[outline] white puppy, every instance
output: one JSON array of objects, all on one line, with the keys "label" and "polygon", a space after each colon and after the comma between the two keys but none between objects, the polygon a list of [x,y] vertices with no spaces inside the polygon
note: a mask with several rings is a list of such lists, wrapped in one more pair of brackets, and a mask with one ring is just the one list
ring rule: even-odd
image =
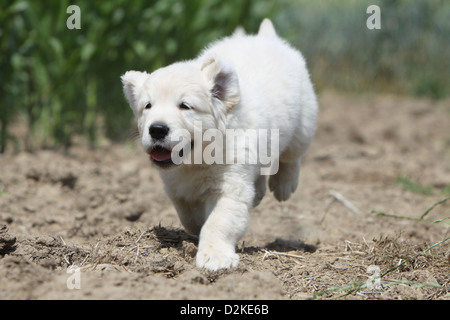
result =
[{"label": "white puppy", "polygon": [[[271,173],[268,184],[275,197],[280,201],[287,200],[297,187],[301,160],[314,137],[318,107],[316,98],[303,57],[299,52],[277,36],[270,20],[264,19],[257,35],[247,35],[240,31],[209,46],[194,60],[180,62],[157,70],[152,73],[128,71],[121,77],[125,95],[135,115],[143,147],[159,170],[166,192],[172,201],[183,225],[188,232],[200,236],[196,263],[198,267],[213,270],[238,266],[239,258],[235,251],[236,243],[245,233],[249,220],[249,210],[260,202],[266,191],[261,151],[270,145]],[[247,139],[242,148],[229,148],[229,144],[217,141],[234,133],[238,138],[243,132]],[[233,161],[247,153],[246,161]],[[254,135],[242,130],[253,130],[261,134]],[[205,156],[207,149],[214,162]],[[210,151],[214,141],[214,152]]]}]

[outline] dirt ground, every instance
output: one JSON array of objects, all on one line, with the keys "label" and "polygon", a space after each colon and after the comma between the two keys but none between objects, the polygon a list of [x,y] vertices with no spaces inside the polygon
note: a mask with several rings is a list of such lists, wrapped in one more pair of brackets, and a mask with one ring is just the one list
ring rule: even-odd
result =
[{"label": "dirt ground", "polygon": [[[249,230],[237,246],[241,261],[238,268],[214,273],[195,269],[196,240],[183,231],[173,207],[165,195],[157,171],[150,166],[148,158],[134,141],[120,145],[104,142],[94,150],[83,143],[76,143],[67,151],[41,150],[31,153],[8,152],[0,156],[0,299],[351,299],[450,299],[450,240],[423,252],[432,245],[449,237],[449,220],[432,223],[450,216],[450,200],[438,205],[421,221],[415,221],[433,204],[449,196],[450,174],[450,102],[383,95],[352,95],[324,92],[320,94],[320,116],[317,136],[303,163],[299,188],[290,200],[279,204],[269,192],[260,205],[252,211]],[[379,282],[366,282],[388,271]],[[401,216],[405,218],[377,215],[372,211]],[[426,188],[413,191],[410,185]]]}]

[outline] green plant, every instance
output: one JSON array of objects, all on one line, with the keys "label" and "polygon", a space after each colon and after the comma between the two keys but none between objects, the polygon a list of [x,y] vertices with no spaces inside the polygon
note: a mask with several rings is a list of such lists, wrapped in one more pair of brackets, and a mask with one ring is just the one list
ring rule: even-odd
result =
[{"label": "green plant", "polygon": [[[358,293],[363,289],[371,287],[375,283],[384,287],[388,287],[399,284],[409,285],[416,288],[430,287],[445,291],[450,291],[450,287],[433,282],[424,283],[408,281],[409,280],[385,280],[387,276],[404,265],[412,263],[415,259],[432,251],[432,249],[439,247],[450,240],[450,236],[442,240],[437,242],[399,262],[399,263],[376,276],[372,277],[370,281],[363,282],[359,281],[352,281],[345,285],[341,286],[333,286],[328,289],[314,292],[312,299],[336,292],[342,292],[342,297]],[[450,199],[450,197],[448,197],[436,202],[423,212],[419,218],[411,218],[402,216],[387,214],[383,212],[375,211],[369,212],[377,216],[391,217],[393,218],[420,221],[425,221],[426,216],[436,207],[443,204]],[[450,217],[438,220],[428,221],[434,223],[439,223],[445,221]]]},{"label": "green plant", "polygon": [[409,178],[406,176],[401,175],[403,176],[398,176],[396,179],[396,183],[402,186],[403,190],[425,195],[430,195],[433,193],[434,187],[431,185],[424,185],[413,181]]},{"label": "green plant", "polygon": [[231,33],[238,24],[254,32],[263,18],[276,12],[276,5],[249,0],[193,0],[125,1],[101,2],[84,0],[76,1],[81,13],[81,29],[67,29],[66,22],[70,15],[66,11],[71,2],[67,0],[57,1],[36,1],[14,0],[0,4],[0,11],[0,88],[0,152],[4,151],[7,143],[14,139],[8,128],[17,116],[25,117],[30,129],[28,141],[22,142],[22,147],[45,146],[69,146],[75,133],[85,135],[94,144],[99,134],[106,134],[110,139],[125,140],[131,124],[132,115],[122,95],[120,75],[130,69],[150,71],[177,60],[193,58],[207,42]]},{"label": "green plant", "polygon": [[[371,1],[345,0],[340,1],[324,0],[320,1],[296,0],[285,3],[277,21],[282,33],[286,35],[295,45],[301,49],[309,64],[313,80],[319,88],[334,88],[354,92],[389,92],[436,98],[444,98],[450,95],[449,75],[450,65],[450,43],[447,39],[450,32],[448,17],[450,13],[450,2],[443,0],[430,1],[424,0],[413,1],[403,0],[377,0]],[[378,5],[381,12],[381,30],[372,30],[366,29],[366,21],[370,15],[365,12],[369,5]]]},{"label": "green plant", "polygon": [[[395,218],[400,219],[410,220],[417,221],[421,221],[425,220],[426,216],[436,207],[444,203],[449,200],[450,200],[450,196],[436,202],[430,207],[426,210],[424,212],[421,216],[417,218],[413,218],[399,215],[392,214],[388,214],[384,212],[380,211],[375,211],[373,210],[368,213],[370,213],[375,215],[376,216],[383,216]],[[441,219],[435,220],[429,220],[429,222],[436,223],[440,223],[450,219],[450,216]]]}]

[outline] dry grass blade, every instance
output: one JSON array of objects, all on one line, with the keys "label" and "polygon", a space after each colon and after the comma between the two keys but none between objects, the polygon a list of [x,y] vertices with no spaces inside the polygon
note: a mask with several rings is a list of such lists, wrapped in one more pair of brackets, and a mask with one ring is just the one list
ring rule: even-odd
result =
[{"label": "dry grass blade", "polygon": [[298,259],[301,261],[305,262],[305,260],[303,260],[303,257],[297,255],[284,253],[275,251],[269,251],[265,249],[259,249],[265,253],[263,257],[263,260],[270,256],[284,256]]},{"label": "dry grass blade", "polygon": [[447,238],[434,244],[426,249],[411,257],[401,262],[395,266],[389,269],[385,272],[379,276],[381,278],[393,271],[397,269],[401,266],[405,264],[426,253],[435,247],[441,244],[446,242],[446,241],[450,240],[450,237]]},{"label": "dry grass blade", "polygon": [[347,199],[341,194],[333,190],[330,190],[329,193],[332,197],[340,202],[351,211],[357,214],[361,214],[361,211],[351,202]]}]

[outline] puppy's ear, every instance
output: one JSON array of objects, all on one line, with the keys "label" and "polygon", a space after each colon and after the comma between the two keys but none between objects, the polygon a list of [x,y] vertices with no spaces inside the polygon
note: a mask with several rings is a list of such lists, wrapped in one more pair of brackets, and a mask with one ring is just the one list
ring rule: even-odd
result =
[{"label": "puppy's ear", "polygon": [[240,101],[240,94],[238,76],[232,65],[224,60],[219,58],[216,56],[211,56],[205,60],[201,68],[201,69],[209,84],[212,96],[216,99],[222,102],[225,106],[227,111],[232,110],[230,109]]},{"label": "puppy's ear", "polygon": [[245,30],[242,26],[238,26],[234,31],[232,35],[233,36],[239,37],[247,35],[246,34]]},{"label": "puppy's ear", "polygon": [[129,103],[131,108],[135,111],[137,106],[137,98],[138,91],[142,86],[147,79],[149,74],[145,72],[133,71],[127,71],[121,78],[123,86],[123,91],[125,96]]},{"label": "puppy's ear", "polygon": [[277,35],[274,27],[271,21],[267,18],[265,18],[260,25],[258,33],[259,36],[263,36],[276,37]]}]

